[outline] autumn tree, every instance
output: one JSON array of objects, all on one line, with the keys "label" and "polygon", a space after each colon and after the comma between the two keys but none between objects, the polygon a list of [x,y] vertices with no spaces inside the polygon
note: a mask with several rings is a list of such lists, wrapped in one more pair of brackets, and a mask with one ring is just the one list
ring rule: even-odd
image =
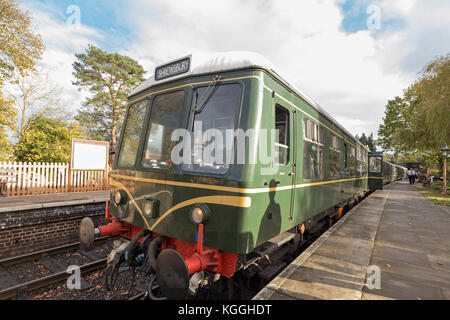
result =
[{"label": "autumn tree", "polygon": [[8,131],[15,131],[16,127],[15,123],[17,116],[17,112],[12,100],[4,97],[0,91],[0,161],[12,160],[13,152],[13,147],[12,143],[8,139]]},{"label": "autumn tree", "polygon": [[379,128],[379,145],[385,150],[393,151],[397,154],[404,154],[410,156],[421,156],[427,163],[436,164],[439,158],[439,150],[444,143],[450,143],[450,129],[449,125],[450,115],[450,55],[436,59],[428,64],[415,82],[409,88],[404,91],[404,95],[388,101],[383,122]]},{"label": "autumn tree", "polygon": [[34,68],[36,61],[40,59],[44,49],[44,45],[41,38],[32,27],[30,14],[24,11],[19,8],[20,4],[20,0],[0,0],[0,87],[9,79],[12,77],[14,71],[25,74],[29,70]]},{"label": "autumn tree", "polygon": [[91,92],[92,96],[87,98],[79,112],[76,118],[87,132],[89,137],[93,139],[104,140],[107,136],[111,143],[111,149],[115,151],[119,126],[126,111],[127,97],[131,90],[143,81],[144,69],[135,60],[117,53],[110,53],[90,44],[85,53],[76,54],[77,60],[73,65],[76,80],[73,84],[82,88],[86,88]]},{"label": "autumn tree", "polygon": [[23,135],[16,146],[15,154],[18,161],[35,162],[47,162],[68,163],[70,160],[72,138],[83,138],[84,135],[80,126],[77,122],[72,122],[59,119],[49,118],[39,113],[35,114],[27,121]]},{"label": "autumn tree", "polygon": [[20,116],[20,124],[19,137],[21,137],[23,133],[25,124],[28,117],[37,112],[44,113],[50,110],[60,109],[61,97],[62,88],[50,82],[48,75],[49,74],[36,70],[26,75],[19,72],[15,72],[12,83],[14,91],[9,94],[15,99],[15,104],[19,110]]},{"label": "autumn tree", "polygon": [[9,133],[16,131],[17,110],[13,100],[4,93],[4,86],[12,77],[14,73],[26,74],[34,69],[36,63],[41,57],[44,49],[44,45],[41,38],[35,31],[31,23],[31,17],[29,13],[24,11],[19,8],[20,4],[20,0],[0,0],[0,160],[10,160],[13,153],[13,147],[8,138]]}]

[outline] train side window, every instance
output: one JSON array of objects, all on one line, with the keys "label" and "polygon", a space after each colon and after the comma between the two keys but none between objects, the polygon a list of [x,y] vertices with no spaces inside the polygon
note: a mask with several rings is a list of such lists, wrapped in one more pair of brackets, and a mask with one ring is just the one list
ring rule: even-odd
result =
[{"label": "train side window", "polygon": [[340,176],[341,166],[340,159],[341,153],[339,143],[339,139],[336,135],[332,134],[331,133],[330,150],[330,177],[338,177]]},{"label": "train side window", "polygon": [[278,130],[278,143],[275,144],[275,159],[276,163],[281,164],[289,164],[289,158],[290,138],[289,131],[290,127],[289,120],[289,111],[278,105],[276,105],[275,110],[275,129]]},{"label": "train side window", "polygon": [[323,179],[323,157],[324,153],[323,148],[323,128],[308,119],[304,119],[304,146],[303,169],[303,180],[312,180]]},{"label": "train side window", "polygon": [[350,173],[351,176],[355,176],[356,174],[356,165],[357,161],[356,160],[356,151],[355,147],[350,146],[350,161],[349,165]]},{"label": "train side window", "polygon": [[370,172],[375,173],[381,173],[381,157],[371,157],[369,161]]}]

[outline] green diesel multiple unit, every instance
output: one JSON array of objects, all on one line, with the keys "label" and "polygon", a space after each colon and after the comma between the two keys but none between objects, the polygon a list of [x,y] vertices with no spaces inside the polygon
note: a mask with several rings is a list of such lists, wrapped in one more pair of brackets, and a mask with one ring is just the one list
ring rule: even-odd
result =
[{"label": "green diesel multiple unit", "polygon": [[[111,177],[111,202],[108,208],[114,222],[109,226],[96,229],[96,235],[120,234],[133,239],[132,243],[145,242],[150,249],[145,252],[164,294],[172,298],[181,298],[187,292],[186,284],[193,275],[201,271],[230,277],[252,257],[262,255],[268,243],[282,243],[315,228],[319,222],[342,213],[339,208],[362,197],[369,190],[382,188],[383,179],[395,179],[391,172],[384,174],[385,170],[393,167],[382,160],[382,155],[374,155],[325,111],[283,77],[260,55],[249,53],[228,53],[202,60],[191,56],[169,63],[156,69],[155,75],[138,87],[129,97],[129,106],[123,126]],[[231,155],[235,162],[226,164],[204,160],[175,164],[171,156],[177,142],[172,139],[175,130],[181,128],[194,134],[196,121],[202,123],[200,134],[211,128],[223,133],[231,130],[245,133],[244,146],[238,144],[235,136],[220,150],[224,155]],[[272,153],[262,150],[265,145],[275,145]],[[183,160],[193,158],[183,149]],[[272,140],[271,132],[276,132],[276,144]],[[205,147],[208,143],[203,136],[201,143]],[[173,281],[174,276],[185,280],[179,282]],[[246,161],[236,162],[239,157]]]}]

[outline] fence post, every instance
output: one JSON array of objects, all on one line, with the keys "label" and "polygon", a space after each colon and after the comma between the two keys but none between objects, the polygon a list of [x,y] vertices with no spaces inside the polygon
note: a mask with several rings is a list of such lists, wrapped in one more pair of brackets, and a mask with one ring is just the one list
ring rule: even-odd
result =
[{"label": "fence post", "polygon": [[72,174],[71,163],[69,163],[68,172],[68,177],[67,190],[68,192],[72,192]]}]

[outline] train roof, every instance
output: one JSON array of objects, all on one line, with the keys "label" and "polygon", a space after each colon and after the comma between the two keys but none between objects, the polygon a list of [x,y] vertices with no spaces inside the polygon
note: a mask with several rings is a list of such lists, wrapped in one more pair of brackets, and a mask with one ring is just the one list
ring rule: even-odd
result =
[{"label": "train roof", "polygon": [[402,169],[406,170],[408,169],[400,165],[394,164],[388,161],[384,160],[383,160],[384,162],[392,166],[401,168]]},{"label": "train roof", "polygon": [[[190,55],[190,66],[189,71],[182,74],[173,76],[162,80],[155,80],[154,73],[131,92],[129,96],[133,96],[154,86],[191,76],[229,71],[243,69],[256,68],[260,68],[267,71],[305,101],[322,114],[349,136],[353,138],[358,144],[368,150],[368,148],[359,141],[347,130],[340,124],[323,108],[316,102],[308,96],[301,90],[295,86],[291,80],[266,58],[262,55],[254,52],[238,51],[233,52],[228,52],[212,54],[202,54],[194,56]],[[164,64],[166,65],[184,58],[180,58]]]}]

